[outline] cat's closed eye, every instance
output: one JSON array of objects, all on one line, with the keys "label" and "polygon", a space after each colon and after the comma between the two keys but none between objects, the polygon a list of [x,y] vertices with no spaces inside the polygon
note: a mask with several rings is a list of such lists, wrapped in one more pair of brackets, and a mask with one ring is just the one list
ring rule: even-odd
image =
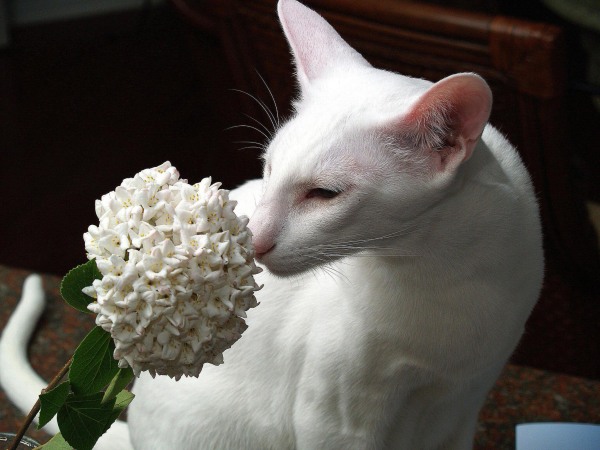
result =
[{"label": "cat's closed eye", "polygon": [[306,195],[306,199],[316,198],[321,199],[331,199],[339,195],[341,192],[323,188],[315,188],[308,191]]}]

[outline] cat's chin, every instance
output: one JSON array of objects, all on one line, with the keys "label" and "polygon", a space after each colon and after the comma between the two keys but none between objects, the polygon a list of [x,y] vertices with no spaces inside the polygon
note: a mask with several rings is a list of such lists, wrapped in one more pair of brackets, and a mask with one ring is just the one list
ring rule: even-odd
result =
[{"label": "cat's chin", "polygon": [[275,264],[269,264],[263,263],[262,265],[273,275],[280,278],[288,278],[301,275],[312,269],[309,267],[295,267],[283,266]]},{"label": "cat's chin", "polygon": [[319,266],[311,265],[300,262],[291,265],[288,260],[285,262],[277,261],[273,258],[266,257],[266,258],[257,259],[261,266],[266,268],[268,272],[277,277],[282,278],[287,278],[299,276],[312,270],[318,270]]}]

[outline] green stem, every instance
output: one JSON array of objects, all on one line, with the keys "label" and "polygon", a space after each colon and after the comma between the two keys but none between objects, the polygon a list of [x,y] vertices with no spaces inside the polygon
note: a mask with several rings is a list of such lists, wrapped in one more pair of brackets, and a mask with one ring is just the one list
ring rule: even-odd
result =
[{"label": "green stem", "polygon": [[[19,444],[38,413],[41,405],[39,397],[38,399],[29,413],[16,435],[9,448],[9,450],[16,450]],[[72,356],[52,380],[44,390],[40,393],[44,393],[52,389],[57,386],[68,371],[72,361]]]}]

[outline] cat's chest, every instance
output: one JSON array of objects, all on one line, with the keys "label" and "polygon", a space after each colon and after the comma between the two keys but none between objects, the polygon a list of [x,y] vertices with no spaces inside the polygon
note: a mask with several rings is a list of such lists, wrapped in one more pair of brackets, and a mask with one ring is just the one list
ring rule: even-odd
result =
[{"label": "cat's chest", "polygon": [[[410,357],[401,338],[403,334],[397,316],[402,313],[383,306],[381,312],[373,304],[378,302],[385,306],[384,291],[368,287],[365,281],[313,274],[291,282],[266,275],[259,281],[266,285],[257,298],[265,300],[250,314],[247,344],[271,353],[266,357],[283,365],[289,364],[298,368],[297,375],[304,374],[324,384],[328,382],[379,386],[396,382],[399,373],[416,364]],[[374,320],[375,315],[385,318],[385,320]]]},{"label": "cat's chest", "polygon": [[390,337],[349,323],[344,326],[336,321],[335,338],[332,339],[325,320],[314,326],[307,340],[306,352],[302,366],[298,369],[298,376],[293,394],[295,410],[306,416],[308,428],[318,427],[323,420],[331,430],[342,430],[358,442],[367,442],[376,435],[386,434],[385,429],[388,423],[395,420],[399,404],[413,392],[430,383],[432,374],[429,368],[421,366],[419,362],[403,355]]}]

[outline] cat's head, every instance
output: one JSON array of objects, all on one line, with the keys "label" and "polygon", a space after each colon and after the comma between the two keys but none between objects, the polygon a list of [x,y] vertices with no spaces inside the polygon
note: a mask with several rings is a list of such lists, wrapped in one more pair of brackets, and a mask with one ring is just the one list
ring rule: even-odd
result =
[{"label": "cat's head", "polygon": [[265,152],[264,193],[249,224],[253,232],[257,258],[275,274],[292,275],[358,251],[390,252],[391,240],[396,248],[411,235],[406,228],[415,225],[415,219],[442,198],[463,162],[471,156],[490,114],[491,92],[485,81],[475,74],[456,74],[434,84],[373,68],[360,54],[350,47],[320,15],[294,0],[279,0],[279,17],[293,54],[300,88],[294,117],[280,128]]}]

